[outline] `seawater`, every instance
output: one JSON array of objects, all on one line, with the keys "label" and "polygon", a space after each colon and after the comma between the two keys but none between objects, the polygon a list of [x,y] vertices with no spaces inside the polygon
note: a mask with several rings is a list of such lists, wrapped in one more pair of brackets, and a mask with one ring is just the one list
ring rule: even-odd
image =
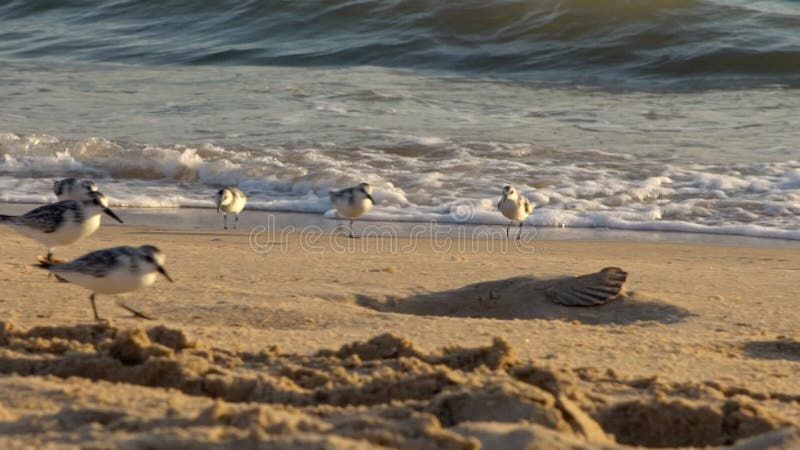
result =
[{"label": "seawater", "polygon": [[0,202],[52,202],[51,181],[64,176],[94,177],[118,207],[212,207],[214,189],[236,184],[249,194],[251,209],[331,214],[327,190],[366,181],[375,186],[379,205],[364,219],[479,224],[504,224],[494,208],[503,185],[514,184],[537,205],[528,223],[538,227],[599,227],[623,230],[680,231],[800,239],[800,8],[792,1],[680,1],[630,2],[543,1],[448,2],[406,1],[279,2],[0,2]]}]

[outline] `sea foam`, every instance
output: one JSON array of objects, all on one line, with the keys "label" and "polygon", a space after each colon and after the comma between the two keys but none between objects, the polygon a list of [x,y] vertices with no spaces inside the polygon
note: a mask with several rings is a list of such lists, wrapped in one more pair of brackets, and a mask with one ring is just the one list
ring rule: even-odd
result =
[{"label": "sea foam", "polygon": [[[597,163],[588,171],[586,164],[550,164],[545,169],[528,166],[523,161],[506,161],[501,156],[511,148],[522,149],[526,145],[498,146],[495,153],[483,143],[477,153],[474,147],[446,139],[422,138],[426,146],[456,148],[432,161],[369,149],[353,150],[345,160],[337,149],[309,148],[295,150],[268,148],[259,151],[225,148],[217,145],[125,146],[98,137],[72,142],[47,135],[19,135],[8,133],[0,134],[0,201],[38,203],[52,201],[52,180],[68,176],[93,177],[110,197],[112,205],[131,207],[213,207],[213,192],[221,186],[238,185],[250,198],[248,209],[333,214],[328,199],[328,190],[367,181],[374,186],[377,207],[362,218],[369,220],[504,225],[508,222],[495,210],[501,188],[508,183],[508,167],[530,174],[513,182],[536,206],[526,225],[538,227],[570,227],[727,234],[800,240],[800,161],[730,165],[670,164],[661,166],[655,175],[653,166],[629,160],[625,171]],[[374,164],[383,164],[392,170],[374,170]]]}]

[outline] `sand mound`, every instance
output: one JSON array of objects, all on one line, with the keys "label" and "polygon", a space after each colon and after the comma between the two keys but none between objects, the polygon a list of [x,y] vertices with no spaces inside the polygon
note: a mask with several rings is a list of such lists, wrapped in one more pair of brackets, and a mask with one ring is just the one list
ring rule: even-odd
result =
[{"label": "sand mound", "polygon": [[508,279],[477,283],[453,290],[416,295],[405,298],[375,298],[360,296],[356,299],[359,305],[379,311],[418,315],[506,319],[551,319],[574,320],[590,324],[627,324],[639,321],[651,321],[663,323],[677,323],[690,314],[686,310],[659,300],[647,298],[641,294],[631,292],[613,296],[614,300],[599,306],[589,307],[568,307],[552,302],[553,290],[569,291],[573,284],[582,282],[584,277],[562,278],[543,280],[531,277],[515,277]]},{"label": "sand mound", "polygon": [[709,404],[702,402],[694,402],[683,399],[671,400],[651,399],[647,401],[632,401],[619,404],[602,412],[599,417],[603,427],[614,434],[621,443],[658,447],[674,447],[720,445],[728,445],[743,437],[752,436],[773,430],[782,421],[770,412],[760,408],[745,400],[733,400],[720,404]]},{"label": "sand mound", "polygon": [[[193,340],[181,330],[162,327],[121,329],[105,324],[23,329],[9,322],[0,323],[0,385],[0,437],[0,448],[29,439],[52,443],[111,441],[121,448],[235,448],[246,443],[251,448],[364,448],[376,445],[406,449],[541,448],[620,448],[622,444],[658,447],[682,445],[722,445],[797,424],[779,411],[786,405],[796,408],[799,399],[768,395],[757,399],[746,391],[714,384],[680,385],[659,383],[657,379],[638,380],[588,369],[572,370],[519,361],[508,344],[498,338],[484,348],[449,347],[433,353],[422,352],[404,338],[386,334],[311,355],[286,354],[273,347],[257,353],[236,353]],[[33,409],[26,391],[52,391]]]}]

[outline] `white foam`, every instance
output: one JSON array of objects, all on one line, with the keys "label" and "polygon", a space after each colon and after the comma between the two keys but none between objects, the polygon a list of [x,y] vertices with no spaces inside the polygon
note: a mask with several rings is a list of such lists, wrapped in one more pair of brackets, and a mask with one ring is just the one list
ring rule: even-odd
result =
[{"label": "white foam", "polygon": [[[22,136],[0,132],[0,200],[10,202],[49,202],[53,179],[69,176],[93,177],[116,206],[213,208],[213,192],[221,186],[236,185],[249,195],[248,209],[331,214],[327,191],[365,181],[373,185],[377,207],[364,216],[364,220],[423,221],[496,225],[508,223],[495,209],[503,185],[513,184],[536,205],[526,224],[539,227],[600,227],[627,230],[676,231],[800,239],[800,162],[738,164],[730,167],[698,164],[654,166],[650,163],[588,151],[589,157],[622,162],[624,169],[602,163],[560,164],[539,157],[544,151],[527,144],[461,143],[433,136],[401,137],[431,148],[418,153],[386,152],[373,148],[342,150],[333,145],[320,148],[236,150],[212,144],[160,146],[123,146],[98,137],[71,142],[47,135]],[[535,166],[523,162],[526,157],[540,158]]]},{"label": "white foam", "polygon": [[448,141],[444,138],[433,136],[407,136],[409,141],[420,145],[427,146],[435,146],[444,144]]}]

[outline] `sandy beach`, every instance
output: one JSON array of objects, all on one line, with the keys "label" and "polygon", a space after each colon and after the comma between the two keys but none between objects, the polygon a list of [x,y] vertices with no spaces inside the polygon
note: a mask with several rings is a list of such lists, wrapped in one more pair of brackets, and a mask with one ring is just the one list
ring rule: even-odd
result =
[{"label": "sandy beach", "polygon": [[[56,254],[67,260],[94,249],[123,244],[157,244],[165,253],[174,284],[162,279],[149,290],[113,297],[99,297],[98,309],[109,323],[94,324],[86,289],[57,282],[32,264],[44,248],[2,227],[0,325],[0,448],[351,448],[619,448],[632,445],[660,447],[740,445],[744,448],[796,448],[800,443],[800,388],[796,376],[800,361],[796,281],[800,262],[798,249],[689,244],[531,240],[519,248],[500,240],[439,241],[388,237],[350,240],[342,236],[107,226],[93,236]],[[625,296],[597,308],[568,308],[551,303],[541,289],[554,278],[591,273],[608,266],[621,267],[629,273]],[[118,300],[157,317],[155,321],[136,319],[114,304]]]},{"label": "sandy beach", "polygon": [[178,450],[231,449],[570,450],[675,449],[800,450],[800,14],[800,1],[771,0],[601,1],[571,0],[462,2],[403,0],[245,2],[37,1],[9,0],[0,9],[0,450]]}]

